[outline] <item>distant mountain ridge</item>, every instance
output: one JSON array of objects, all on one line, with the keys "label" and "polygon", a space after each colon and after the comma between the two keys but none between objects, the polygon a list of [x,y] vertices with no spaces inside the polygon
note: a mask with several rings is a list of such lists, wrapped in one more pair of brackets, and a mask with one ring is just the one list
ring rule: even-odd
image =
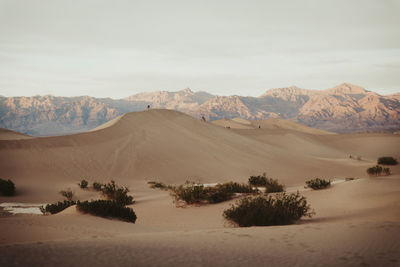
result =
[{"label": "distant mountain ridge", "polygon": [[199,118],[204,115],[208,120],[241,117],[245,119],[258,120],[269,118],[276,118],[287,119],[311,127],[334,132],[353,132],[374,131],[395,132],[400,130],[400,93],[384,96],[366,90],[362,87],[345,83],[326,90],[309,90],[296,87],[278,88],[268,90],[259,97],[231,96],[217,96],[204,92],[194,92],[187,88],[176,92],[160,91],[136,94],[123,99],[97,98],[87,96],[73,97],[58,97],[50,95],[26,97],[0,97],[0,127],[33,135],[49,135],[66,134],[90,130],[116,117],[128,112],[143,110],[148,104],[153,108],[160,108],[175,109]]}]

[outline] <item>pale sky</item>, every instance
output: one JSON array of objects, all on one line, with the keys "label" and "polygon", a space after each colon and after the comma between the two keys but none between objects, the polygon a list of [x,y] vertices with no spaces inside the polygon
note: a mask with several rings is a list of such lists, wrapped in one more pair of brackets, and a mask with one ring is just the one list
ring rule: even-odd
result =
[{"label": "pale sky", "polygon": [[95,0],[64,1],[50,0],[0,0],[0,96],[25,96],[49,94],[64,96],[87,95],[101,97],[122,98],[136,93],[160,90],[176,91],[189,87],[195,91],[204,91],[220,95],[244,95],[259,96],[269,88],[295,86],[308,89],[326,89],[345,82],[356,84],[385,95],[400,92],[400,0],[315,0],[311,1],[241,0],[181,0],[107,1]]}]

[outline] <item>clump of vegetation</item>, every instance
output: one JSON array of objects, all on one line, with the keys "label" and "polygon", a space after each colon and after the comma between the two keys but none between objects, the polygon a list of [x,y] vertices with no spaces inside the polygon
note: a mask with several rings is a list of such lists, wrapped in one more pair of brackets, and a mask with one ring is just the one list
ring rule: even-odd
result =
[{"label": "clump of vegetation", "polygon": [[248,183],[252,186],[261,187],[265,187],[267,193],[282,192],[284,191],[284,186],[281,184],[279,184],[278,180],[266,177],[266,173],[262,174],[264,175],[256,176],[251,176],[248,181]]},{"label": "clump of vegetation", "polygon": [[109,183],[102,185],[102,194],[108,198],[109,200],[113,200],[121,204],[122,205],[129,205],[134,203],[133,198],[132,196],[128,195],[129,189],[126,187],[122,187],[115,184],[115,181],[111,180]]},{"label": "clump of vegetation", "polygon": [[88,186],[88,181],[84,179],[79,183],[77,184],[81,187],[79,188],[86,189]]},{"label": "clump of vegetation", "polygon": [[0,179],[0,195],[7,196],[11,196],[15,195],[15,186],[14,184],[11,180],[7,179],[9,180]]},{"label": "clump of vegetation", "polygon": [[116,218],[125,221],[135,223],[137,217],[135,213],[132,208],[126,207],[119,202],[112,200],[96,200],[92,201],[86,201],[82,202],[78,201],[77,204],[77,208],[79,211],[97,216],[108,218]]},{"label": "clump of vegetation", "polygon": [[372,167],[371,167],[367,169],[367,173],[372,176],[373,175],[378,176],[382,173],[383,169],[381,166],[377,165]]},{"label": "clump of vegetation", "polygon": [[60,201],[54,204],[48,204],[45,206],[41,208],[41,210],[43,213],[47,213],[54,214],[58,213],[71,206],[76,204],[76,202],[71,200],[63,200],[65,201],[61,202]]},{"label": "clump of vegetation", "polygon": [[102,191],[103,184],[100,183],[95,181],[95,182],[92,183],[92,186],[95,191]]},{"label": "clump of vegetation", "polygon": [[347,177],[346,176],[345,181],[350,181],[358,179],[358,178],[351,177]]},{"label": "clump of vegetation", "polygon": [[289,194],[283,193],[272,195],[269,194],[265,196],[251,197],[245,197],[237,201],[235,205],[233,205],[228,209],[224,211],[223,216],[227,219],[234,222],[241,227],[258,226],[283,225],[291,224],[305,216],[311,217],[315,213],[311,212],[311,207],[307,203],[306,198],[302,196],[298,192]]},{"label": "clump of vegetation", "polygon": [[306,181],[306,188],[311,188],[315,190],[323,189],[329,187],[331,185],[331,181],[330,180],[328,181],[324,179],[316,178],[314,179],[313,179]]},{"label": "clump of vegetation", "polygon": [[377,164],[386,165],[397,165],[398,163],[398,162],[395,158],[386,156],[387,157],[382,157],[378,158],[377,163]]},{"label": "clump of vegetation", "polygon": [[177,201],[181,200],[188,204],[200,204],[217,203],[229,200],[233,198],[234,194],[239,193],[255,193],[259,190],[254,189],[250,186],[243,184],[236,183],[230,182],[231,183],[218,184],[214,187],[206,187],[202,184],[197,184],[193,182],[187,181],[186,184],[171,188],[171,193]]},{"label": "clump of vegetation", "polygon": [[67,198],[68,201],[72,201],[73,195],[73,193],[71,189],[66,189],[68,190],[62,190],[59,192],[63,197]]},{"label": "clump of vegetation", "polygon": [[168,186],[165,184],[161,182],[151,181],[148,182],[148,183],[151,189],[152,187],[153,189],[157,188],[161,189],[166,190],[170,188],[170,186]]}]

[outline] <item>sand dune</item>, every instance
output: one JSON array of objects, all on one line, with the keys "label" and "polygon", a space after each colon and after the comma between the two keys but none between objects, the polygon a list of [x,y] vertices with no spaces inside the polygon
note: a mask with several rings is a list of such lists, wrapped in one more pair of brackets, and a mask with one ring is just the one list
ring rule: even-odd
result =
[{"label": "sand dune", "polygon": [[[388,177],[368,178],[365,172],[366,168],[376,163],[377,157],[385,155],[400,157],[400,136],[388,134],[332,134],[293,123],[277,120],[254,121],[228,120],[206,123],[176,111],[168,110],[150,110],[127,114],[90,132],[74,135],[16,140],[0,140],[0,177],[13,180],[17,187],[17,196],[9,198],[0,197],[0,202],[46,203],[63,199],[57,192],[70,186],[80,200],[100,198],[97,192],[80,189],[77,184],[82,178],[92,181],[107,181],[111,179],[129,187],[136,201],[133,207],[138,217],[137,223],[132,224],[80,214],[72,207],[54,216],[18,215],[0,218],[0,265],[65,266],[91,265],[104,266],[116,265],[129,266],[263,266],[267,264],[277,266],[352,266],[356,265],[395,266],[400,263],[400,182],[400,167],[391,168],[394,174]],[[176,208],[167,192],[148,188],[146,181],[155,180],[177,185],[188,179],[208,183],[231,181],[246,182],[249,176],[264,172],[282,182],[289,188],[300,188],[316,212],[316,216],[291,226],[235,228],[222,219],[222,211],[235,201],[199,207]],[[303,190],[304,181],[315,176],[331,179],[361,178],[353,181],[335,184],[332,188],[320,191]],[[359,161],[348,156],[360,157]]]}]

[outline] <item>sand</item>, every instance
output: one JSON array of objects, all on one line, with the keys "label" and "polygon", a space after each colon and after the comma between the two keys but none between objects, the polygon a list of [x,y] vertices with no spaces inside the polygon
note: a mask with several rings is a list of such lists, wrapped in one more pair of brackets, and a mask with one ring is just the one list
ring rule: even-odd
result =
[{"label": "sand", "polygon": [[[365,170],[376,162],[376,158],[385,155],[400,158],[400,136],[387,134],[332,134],[282,121],[264,122],[261,127],[227,128],[197,120],[179,112],[167,110],[151,110],[124,115],[116,121],[94,131],[75,135],[0,141],[0,177],[13,180],[17,187],[17,196],[9,198],[0,197],[0,202],[45,203],[63,200],[57,191],[70,187],[81,200],[99,198],[98,192],[80,189],[77,184],[83,177],[90,182],[114,179],[120,184],[128,186],[137,203],[131,206],[138,216],[137,223],[133,224],[81,214],[71,207],[59,214],[49,216],[22,214],[0,217],[0,266],[9,266],[204,266],[400,266],[400,167],[392,168],[393,176],[367,177]],[[300,190],[317,214],[313,218],[300,220],[297,224],[288,226],[238,228],[223,219],[222,212],[236,201],[198,207],[176,208],[168,192],[149,188],[146,181],[155,180],[176,185],[190,179],[204,183],[231,181],[246,182],[249,176],[265,172],[285,184],[288,191]],[[303,189],[304,181],[317,176],[338,181],[330,188],[319,191]],[[236,119],[236,123],[250,126],[257,122],[245,123]],[[356,177],[356,180],[343,182],[345,177]],[[348,155],[361,156],[361,160],[351,159]]]}]

